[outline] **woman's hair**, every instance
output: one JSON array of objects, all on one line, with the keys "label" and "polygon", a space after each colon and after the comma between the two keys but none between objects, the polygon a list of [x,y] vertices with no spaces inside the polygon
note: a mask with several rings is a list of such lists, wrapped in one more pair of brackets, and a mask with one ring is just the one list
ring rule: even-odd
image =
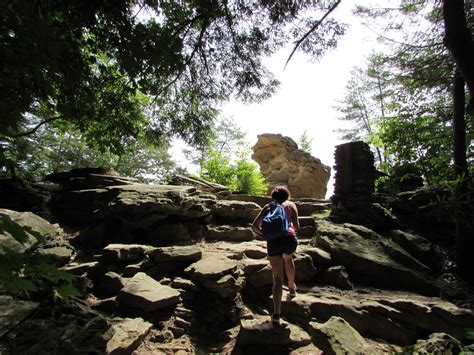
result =
[{"label": "woman's hair", "polygon": [[290,198],[290,193],[287,187],[282,185],[279,185],[274,187],[271,193],[271,197],[279,203],[281,203],[285,201]]}]

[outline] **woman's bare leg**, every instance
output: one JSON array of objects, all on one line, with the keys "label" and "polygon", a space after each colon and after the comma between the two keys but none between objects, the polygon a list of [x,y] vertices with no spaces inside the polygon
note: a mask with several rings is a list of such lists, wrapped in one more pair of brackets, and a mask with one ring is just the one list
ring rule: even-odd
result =
[{"label": "woman's bare leg", "polygon": [[278,256],[268,256],[270,262],[272,271],[273,279],[273,286],[272,291],[274,308],[273,312],[277,314],[281,314],[281,307],[282,291],[284,270],[282,255]]},{"label": "woman's bare leg", "polygon": [[283,254],[283,255],[285,270],[288,282],[288,288],[293,290],[296,288],[295,281],[295,275],[296,273],[295,266],[293,258],[293,254]]}]

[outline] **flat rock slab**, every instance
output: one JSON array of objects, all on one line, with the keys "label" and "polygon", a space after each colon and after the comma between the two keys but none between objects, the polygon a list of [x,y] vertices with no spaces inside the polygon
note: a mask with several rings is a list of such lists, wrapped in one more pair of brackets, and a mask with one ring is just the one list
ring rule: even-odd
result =
[{"label": "flat rock slab", "polygon": [[154,249],[153,247],[139,244],[110,244],[102,250],[102,256],[106,259],[110,261],[130,261],[139,260],[143,258],[146,252]]},{"label": "flat rock slab", "polygon": [[283,345],[304,346],[311,343],[311,338],[309,334],[301,328],[293,324],[281,321],[279,325],[273,325],[269,318],[260,317],[256,319],[243,319],[241,322],[241,326],[237,338],[237,345]]},{"label": "flat rock slab", "polygon": [[145,274],[146,273],[139,272],[132,278],[125,281],[125,287],[120,292],[116,298],[120,308],[125,308],[137,309],[146,312],[150,312],[175,305],[180,302],[180,294],[177,290],[162,284]]},{"label": "flat rock slab", "polygon": [[151,259],[158,263],[165,262],[194,262],[200,260],[202,256],[202,252],[199,247],[195,246],[173,246],[171,247],[162,247],[151,250],[148,253]]},{"label": "flat rock slab", "polygon": [[254,241],[241,242],[237,243],[225,242],[221,241],[206,245],[207,250],[214,252],[227,253],[225,254],[233,255],[237,258],[242,258],[245,256],[249,258],[256,259],[262,259],[267,257],[266,242],[262,240],[252,240]]},{"label": "flat rock slab", "polygon": [[218,254],[211,253],[209,254],[205,254],[202,259],[186,268],[185,271],[187,273],[194,279],[203,280],[217,280],[226,275],[233,273],[237,266],[237,261],[230,259],[225,256]]},{"label": "flat rock slab", "polygon": [[107,343],[106,348],[106,354],[111,355],[121,355],[130,354],[138,348],[152,327],[151,323],[145,321],[141,318],[126,318],[111,327],[108,332],[113,334],[111,338]]},{"label": "flat rock slab", "polygon": [[4,295],[0,295],[0,338],[7,332],[14,327],[24,319],[30,315],[34,310],[38,308],[39,304],[35,302],[18,300],[14,299],[10,296]]}]

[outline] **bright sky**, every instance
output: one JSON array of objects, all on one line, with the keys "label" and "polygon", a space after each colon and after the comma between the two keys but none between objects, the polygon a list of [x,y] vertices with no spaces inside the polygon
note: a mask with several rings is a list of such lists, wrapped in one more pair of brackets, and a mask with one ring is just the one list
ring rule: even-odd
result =
[{"label": "bright sky", "polygon": [[[321,160],[323,164],[331,166],[331,178],[328,184],[327,199],[333,194],[334,156],[335,146],[344,142],[339,140],[334,130],[343,127],[343,123],[337,119],[339,113],[333,108],[344,95],[345,86],[350,77],[350,71],[355,66],[363,66],[366,58],[375,44],[376,35],[361,24],[361,20],[351,15],[351,9],[354,2],[343,1],[331,15],[349,24],[346,34],[339,42],[336,49],[326,54],[319,62],[311,63],[308,57],[301,53],[296,52],[284,71],[283,67],[293,47],[289,46],[273,56],[266,61],[267,66],[281,83],[280,88],[274,96],[267,100],[258,104],[245,105],[234,100],[222,106],[222,116],[233,119],[237,126],[247,133],[247,138],[252,146],[257,142],[257,135],[265,133],[277,133],[290,137],[298,143],[302,134],[306,130],[308,138],[312,140],[312,155]],[[194,171],[180,155],[178,145],[174,150],[178,163],[190,171]]]}]

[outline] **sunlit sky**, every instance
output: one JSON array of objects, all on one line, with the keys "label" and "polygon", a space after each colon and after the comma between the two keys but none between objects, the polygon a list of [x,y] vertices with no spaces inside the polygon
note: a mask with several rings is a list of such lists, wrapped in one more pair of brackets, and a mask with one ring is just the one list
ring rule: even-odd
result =
[{"label": "sunlit sky", "polygon": [[[291,45],[265,60],[267,66],[281,83],[280,87],[276,94],[269,99],[257,104],[243,104],[234,100],[222,105],[222,117],[231,118],[247,134],[247,138],[252,146],[257,142],[257,135],[265,133],[277,133],[290,137],[298,143],[304,131],[312,142],[312,155],[321,160],[323,164],[333,167],[335,146],[342,143],[335,130],[343,127],[344,123],[336,118],[341,115],[333,108],[344,95],[345,86],[350,77],[350,71],[355,66],[363,66],[367,57],[376,45],[376,34],[360,23],[361,19],[351,15],[353,2],[343,1],[331,15],[349,24],[349,28],[338,44],[337,48],[329,52],[318,62],[310,62],[309,57],[301,53],[296,53],[284,70],[284,65],[293,47]],[[186,167],[190,172],[195,172],[195,167],[190,166],[181,153],[182,146],[178,143],[173,150],[173,154],[179,166]],[[328,184],[327,199],[333,194],[334,169],[331,169],[331,178]]]}]

